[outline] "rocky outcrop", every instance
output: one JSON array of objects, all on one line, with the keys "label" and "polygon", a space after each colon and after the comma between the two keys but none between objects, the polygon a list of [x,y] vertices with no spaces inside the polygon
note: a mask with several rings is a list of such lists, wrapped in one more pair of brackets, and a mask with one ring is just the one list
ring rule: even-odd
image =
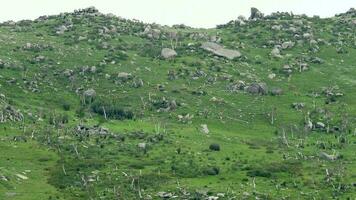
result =
[{"label": "rocky outcrop", "polygon": [[262,19],[264,15],[262,12],[261,12],[256,8],[252,7],[251,10],[251,14],[249,18],[251,20]]},{"label": "rocky outcrop", "polygon": [[237,58],[241,56],[241,54],[240,52],[236,50],[226,49],[220,45],[216,43],[212,42],[206,42],[202,44],[201,48],[214,54],[219,56],[227,58],[231,60]]}]

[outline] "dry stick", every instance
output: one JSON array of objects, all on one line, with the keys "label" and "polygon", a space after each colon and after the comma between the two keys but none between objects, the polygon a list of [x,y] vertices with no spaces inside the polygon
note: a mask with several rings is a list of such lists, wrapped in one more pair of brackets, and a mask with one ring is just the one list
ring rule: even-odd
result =
[{"label": "dry stick", "polygon": [[77,146],[73,144],[74,145],[72,145],[75,151],[77,156],[79,157],[79,152],[78,154]]},{"label": "dry stick", "polygon": [[25,133],[26,129],[25,122],[25,118],[23,116],[23,133]]},{"label": "dry stick", "polygon": [[146,105],[144,101],[143,97],[140,97],[141,101],[143,105],[143,110],[147,109],[146,108]]},{"label": "dry stick", "polygon": [[288,148],[289,146],[288,141],[286,137],[285,129],[283,127],[282,131],[283,129],[283,136],[282,137],[284,142],[287,146]]},{"label": "dry stick", "polygon": [[139,179],[142,174],[142,172],[140,169],[140,175],[138,177],[137,181],[138,187],[138,191],[140,199],[142,199],[142,197],[141,192]]},{"label": "dry stick", "polygon": [[102,106],[102,107],[104,114],[105,120],[107,120],[107,117],[106,112],[104,106]]},{"label": "dry stick", "polygon": [[64,175],[67,175],[64,165],[65,164],[62,164],[62,168]]}]

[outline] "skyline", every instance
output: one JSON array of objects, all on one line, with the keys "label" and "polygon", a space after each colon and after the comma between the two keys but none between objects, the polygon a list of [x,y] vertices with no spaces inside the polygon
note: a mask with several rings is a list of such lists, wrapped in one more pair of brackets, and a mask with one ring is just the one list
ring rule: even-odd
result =
[{"label": "skyline", "polygon": [[329,0],[311,2],[307,0],[253,0],[249,1],[243,0],[225,0],[206,2],[208,1],[198,0],[193,1],[187,0],[153,0],[149,1],[135,0],[128,1],[124,0],[79,0],[72,2],[69,0],[56,1],[42,0],[29,0],[27,1],[13,0],[0,7],[0,22],[11,20],[16,21],[28,19],[32,20],[44,15],[55,15],[64,12],[72,12],[76,9],[86,8],[92,6],[96,7],[101,12],[105,14],[111,13],[115,15],[128,19],[136,19],[148,23],[155,23],[163,25],[185,24],[192,27],[201,28],[211,28],[217,25],[226,23],[237,18],[240,14],[248,18],[251,7],[256,7],[263,13],[268,14],[279,11],[282,12],[292,12],[295,14],[305,14],[309,16],[317,15],[321,17],[331,17],[336,14],[345,12],[351,8],[356,6],[356,1],[350,0],[344,0],[341,2],[337,2]]}]

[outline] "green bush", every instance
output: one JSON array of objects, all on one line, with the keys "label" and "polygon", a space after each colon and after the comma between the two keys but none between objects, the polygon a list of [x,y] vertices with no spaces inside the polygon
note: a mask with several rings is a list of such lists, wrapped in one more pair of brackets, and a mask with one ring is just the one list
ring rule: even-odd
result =
[{"label": "green bush", "polygon": [[62,107],[65,111],[69,111],[71,107],[71,106],[68,102],[64,102],[62,103]]},{"label": "green bush", "polygon": [[108,102],[101,100],[96,100],[91,106],[92,111],[102,116],[106,116],[106,118],[111,119],[122,120],[129,119],[133,119],[134,117],[134,113],[131,111],[121,107],[115,103],[113,102]]},{"label": "green bush", "polygon": [[206,175],[212,175],[210,176],[218,175],[220,173],[220,169],[219,168],[214,166],[215,167],[207,167],[207,168],[203,170],[203,173]]},{"label": "green bush", "polygon": [[272,173],[267,171],[268,170],[259,169],[255,169],[247,172],[247,176],[254,177],[264,177],[268,178],[272,176]]},{"label": "green bush", "polygon": [[215,143],[214,143],[210,145],[209,148],[210,150],[215,151],[220,151],[220,145]]}]

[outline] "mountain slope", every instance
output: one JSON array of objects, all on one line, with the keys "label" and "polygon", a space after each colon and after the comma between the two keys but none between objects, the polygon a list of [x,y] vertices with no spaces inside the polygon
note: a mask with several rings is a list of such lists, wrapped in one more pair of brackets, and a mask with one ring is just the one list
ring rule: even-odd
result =
[{"label": "mountain slope", "polygon": [[[1,160],[15,160],[0,163],[0,199],[154,199],[169,198],[188,199],[256,199],[326,199],[330,198],[351,199],[355,198],[356,168],[355,164],[356,70],[356,11],[352,9],[345,13],[326,19],[281,13],[265,16],[254,8],[249,19],[239,18],[215,29],[197,29],[180,25],[170,27],[133,21],[99,13],[94,7],[54,16],[43,16],[34,21],[6,22],[0,25],[0,48],[1,138],[0,148],[7,150],[9,145],[21,147],[10,150]],[[35,161],[30,166],[20,166],[23,156]],[[25,179],[15,175],[25,170],[35,171]],[[29,184],[34,186],[32,191],[23,196]],[[34,152],[33,145],[42,147]]]}]

